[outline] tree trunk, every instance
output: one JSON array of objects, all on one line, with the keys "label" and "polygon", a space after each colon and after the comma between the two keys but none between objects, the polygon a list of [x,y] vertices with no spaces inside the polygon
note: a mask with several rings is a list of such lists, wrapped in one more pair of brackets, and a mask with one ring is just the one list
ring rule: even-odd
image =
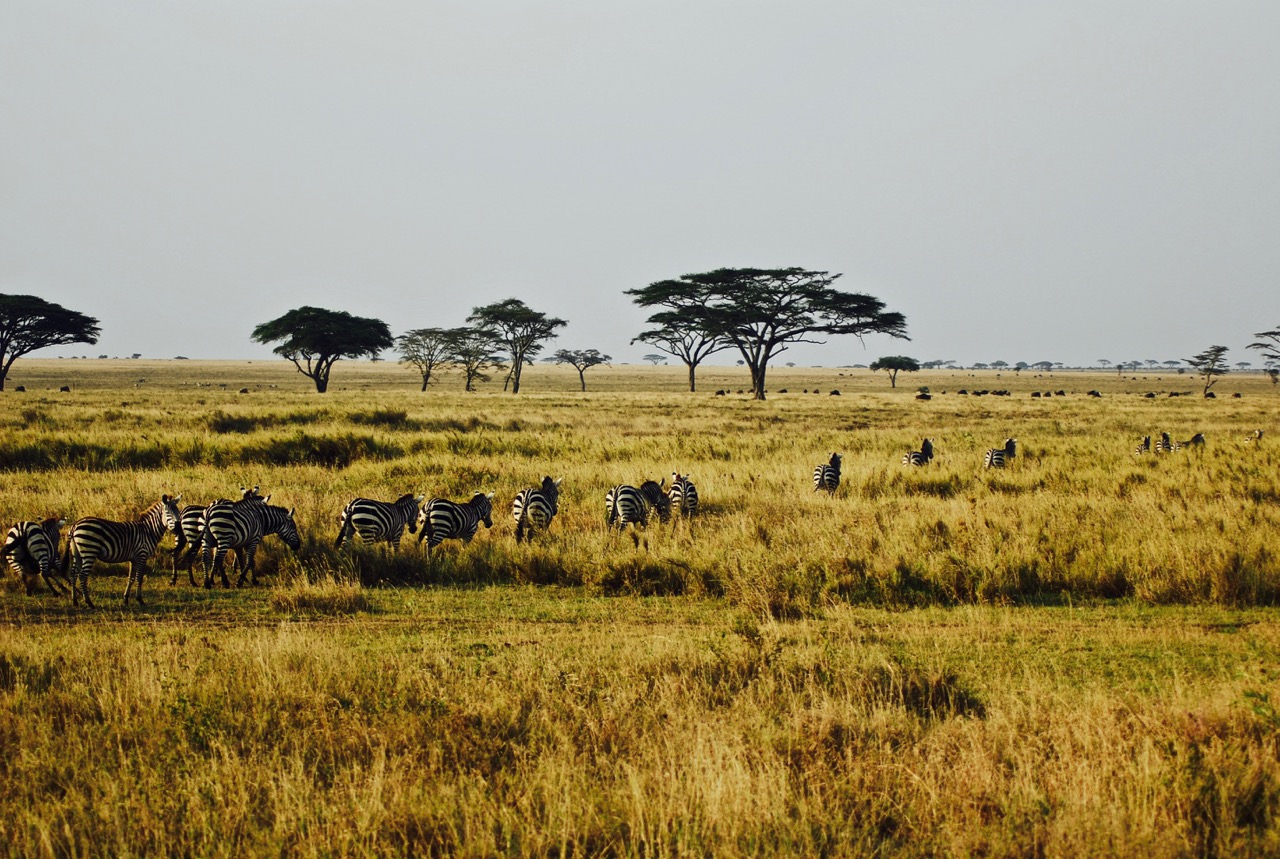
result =
[{"label": "tree trunk", "polygon": [[513,395],[519,393],[520,387],[520,370],[518,366],[513,370],[511,376],[511,391]]},{"label": "tree trunk", "polygon": [[424,374],[422,378],[423,378],[421,390],[422,392],[426,392],[428,387],[429,378],[429,374]]},{"label": "tree trunk", "polygon": [[696,387],[695,374],[697,363],[695,362],[686,362],[688,367],[689,390],[691,393],[696,391]]},{"label": "tree trunk", "polygon": [[752,371],[754,399],[762,401],[766,399],[765,392],[765,387],[766,365],[762,364],[758,368],[753,366]]},{"label": "tree trunk", "polygon": [[318,393],[326,393],[329,379],[327,374],[321,374],[317,373],[314,377],[316,388]]},{"label": "tree trunk", "polygon": [[896,380],[897,370],[890,370],[891,388],[896,389]]},{"label": "tree trunk", "polygon": [[585,382],[585,369],[579,369],[581,389],[582,393],[586,391]]}]

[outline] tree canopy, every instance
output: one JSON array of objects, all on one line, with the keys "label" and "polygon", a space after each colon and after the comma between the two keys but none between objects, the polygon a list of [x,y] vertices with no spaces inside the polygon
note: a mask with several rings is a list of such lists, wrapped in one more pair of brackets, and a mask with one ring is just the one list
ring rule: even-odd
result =
[{"label": "tree canopy", "polygon": [[278,318],[258,325],[253,331],[252,340],[264,344],[283,340],[273,351],[294,363],[298,370],[313,381],[319,394],[327,391],[332,365],[341,358],[373,357],[392,346],[394,342],[387,324],[381,320],[354,316],[346,312],[305,306],[290,311]]},{"label": "tree canopy", "polygon": [[677,321],[704,338],[729,344],[738,350],[751,374],[754,398],[765,399],[765,381],[769,360],[795,343],[825,343],[821,337],[842,334],[861,336],[875,332],[906,339],[905,318],[899,313],[885,311],[882,301],[866,294],[840,292],[830,286],[841,275],[792,267],[783,269],[723,268],[710,272],[685,275],[678,279],[661,281],[625,292],[640,306],[666,308],[647,320],[660,329]]},{"label": "tree canopy", "polygon": [[438,328],[424,328],[411,330],[397,337],[396,342],[400,357],[400,363],[414,367],[422,378],[422,391],[426,391],[436,369],[452,362],[453,340],[450,330]]},{"label": "tree canopy", "polygon": [[522,368],[542,351],[545,341],[554,337],[558,329],[567,325],[566,321],[531,309],[522,300],[511,298],[494,304],[474,308],[466,320],[479,328],[489,331],[509,352],[511,372],[510,380],[513,394],[519,394]]},{"label": "tree canopy", "polygon": [[[689,316],[679,307],[679,303],[657,302],[672,309],[653,314],[646,322],[656,327],[644,331],[630,342],[645,342],[681,360],[688,368],[689,391],[696,391],[696,369],[705,358],[732,345],[729,341],[704,331],[699,321]],[[646,361],[661,356],[645,356]],[[638,291],[633,290],[627,294],[633,294]],[[637,303],[644,304],[638,298]]]},{"label": "tree canopy", "polygon": [[610,355],[600,353],[597,349],[576,350],[560,349],[550,359],[561,364],[569,364],[576,368],[580,378],[581,390],[585,393],[585,371],[590,368],[602,364],[607,364],[613,359]]},{"label": "tree canopy", "polygon": [[1185,361],[1205,380],[1204,393],[1207,395],[1212,385],[1216,382],[1216,378],[1226,374],[1230,371],[1224,358],[1228,350],[1225,346],[1215,345],[1205,351]]},{"label": "tree canopy", "polygon": [[904,356],[885,356],[871,363],[869,368],[873,371],[887,370],[891,383],[891,387],[896,388],[896,377],[899,371],[915,372],[921,370],[921,365],[916,359]]},{"label": "tree canopy", "polygon": [[100,334],[98,320],[35,296],[0,294],[0,391],[4,390],[5,381],[15,360],[33,351],[51,346],[79,343],[95,344]]},{"label": "tree canopy", "polygon": [[501,345],[491,330],[477,327],[462,327],[450,329],[446,332],[448,338],[450,357],[463,371],[466,392],[475,390],[475,382],[489,380],[488,370],[504,368],[503,358],[499,351]]},{"label": "tree canopy", "polygon": [[1270,362],[1280,363],[1280,326],[1276,329],[1256,333],[1252,336],[1260,339],[1253,343],[1249,344],[1246,348],[1260,351],[1265,361]]}]

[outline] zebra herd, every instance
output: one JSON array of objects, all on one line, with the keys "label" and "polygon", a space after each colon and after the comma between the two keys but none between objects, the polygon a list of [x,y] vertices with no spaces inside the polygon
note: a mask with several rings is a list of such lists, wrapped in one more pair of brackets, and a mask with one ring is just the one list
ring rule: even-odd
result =
[{"label": "zebra herd", "polygon": [[[203,557],[205,572],[203,586],[211,589],[217,576],[230,588],[225,566],[228,553],[235,553],[239,588],[247,581],[257,584],[255,554],[265,536],[276,534],[296,553],[302,542],[294,520],[294,510],[270,504],[257,487],[242,490],[239,500],[220,499],[208,505],[180,505],[181,496],[164,495],[130,523],[85,516],[73,524],[61,560],[57,556],[64,519],[18,522],[9,531],[0,552],[0,563],[5,563],[22,579],[30,596],[41,579],[54,594],[64,595],[69,581],[73,603],[94,607],[88,589],[88,577],[97,562],[130,564],[124,603],[132,596],[141,606],[143,578],[165,532],[174,532],[172,586],[183,569],[195,587],[194,561]],[[356,542],[366,545],[385,542],[397,550],[405,531],[418,534],[419,545],[425,543],[427,556],[447,538],[470,543],[481,524],[491,529],[494,494],[477,493],[465,503],[416,495],[409,493],[390,503],[362,497],[351,500],[342,510],[335,548]],[[606,497],[606,523],[621,528],[646,525],[652,511],[664,523],[675,513],[688,517],[698,511],[698,492],[689,476],[674,472],[670,486],[649,480],[638,487],[623,485],[612,487]],[[548,529],[558,511],[560,480],[545,476],[540,486],[526,488],[515,495],[512,510],[518,544]]]},{"label": "zebra herd", "polygon": [[[227,588],[231,584],[225,568],[228,553],[235,553],[238,588],[247,580],[256,585],[256,552],[265,536],[277,535],[296,553],[302,544],[292,509],[271,504],[256,488],[242,489],[239,500],[219,499],[210,504],[178,506],[182,496],[164,495],[129,523],[87,516],[73,523],[60,561],[57,553],[65,520],[22,521],[10,528],[0,549],[0,564],[6,563],[23,582],[30,596],[41,579],[54,594],[65,595],[69,583],[73,602],[94,606],[87,587],[89,574],[98,561],[131,565],[124,597],[126,605],[131,595],[142,605],[142,582],[163,535],[170,531],[176,535],[170,584],[174,584],[183,569],[195,587],[194,561],[204,559],[204,588],[211,588],[217,576]],[[406,529],[426,545],[427,558],[447,538],[470,543],[482,523],[491,529],[494,494],[479,493],[462,503],[408,493],[391,502],[356,497],[342,509],[336,549],[354,541],[367,545],[386,541],[397,550]],[[645,527],[653,516],[664,523],[674,515],[689,516],[699,511],[698,491],[688,475],[672,472],[670,484],[646,480],[639,487],[624,484],[611,487],[605,495],[605,525],[619,529]],[[523,489],[514,496],[512,511],[517,545],[549,528],[558,511],[561,480],[546,476],[539,486]],[[1137,455],[1203,448],[1206,442],[1203,432],[1176,442],[1167,431],[1156,439],[1147,434],[1133,452]],[[841,478],[841,453],[832,453],[828,461],[813,468],[814,491],[837,492]],[[985,451],[984,468],[1004,468],[1017,456],[1017,438],[1007,438],[1002,446]],[[907,451],[900,460],[904,466],[926,466],[935,458],[934,440],[925,437],[919,449]],[[1245,436],[1244,443],[1260,444],[1264,430],[1257,429]]]}]

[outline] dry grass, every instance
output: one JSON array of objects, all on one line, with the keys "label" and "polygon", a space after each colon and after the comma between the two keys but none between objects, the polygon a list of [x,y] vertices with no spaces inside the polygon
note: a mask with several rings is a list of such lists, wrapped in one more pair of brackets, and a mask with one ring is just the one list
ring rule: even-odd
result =
[{"label": "dry grass", "polygon": [[[857,371],[777,370],[770,402],[679,392],[679,371],[631,368],[591,371],[588,395],[573,393],[577,374],[539,367],[521,397],[416,391],[411,374],[389,365],[339,365],[335,392],[319,398],[281,365],[76,361],[19,362],[28,394],[2,394],[0,507],[7,519],[134,513],[162,491],[207,500],[256,483],[296,510],[305,541],[297,557],[270,541],[259,562],[270,588],[207,592],[151,576],[148,607],[121,610],[111,569],[93,576],[97,612],[9,588],[0,599],[0,851],[16,855],[1141,855],[1273,855],[1280,850],[1280,626],[1277,622],[1277,460],[1269,444],[1242,445],[1244,431],[1268,425],[1276,395],[1266,379],[1227,377],[1217,401],[1139,395],[1192,382],[1062,374],[1053,380],[979,377],[981,386],[1013,388],[1012,398],[957,396],[968,375],[919,374],[937,395],[927,404]],[[408,534],[401,550],[332,551],[340,507],[357,493],[390,498],[410,490],[461,498],[480,488],[499,493],[495,527],[467,546],[447,542],[429,566]],[[629,536],[604,530],[603,492],[610,484],[671,473],[692,471],[706,509],[698,519]],[[548,535],[516,548],[506,507],[513,493],[549,474],[565,477],[561,514]],[[1167,428],[1178,439],[1205,432],[1207,449],[1160,458],[1132,456],[1141,435]],[[834,499],[814,495],[808,474],[835,449],[844,453],[844,484]],[[981,452],[1016,434],[1021,456],[999,475],[980,469]],[[929,434],[940,455],[928,469],[905,471],[897,461]],[[1029,391],[1063,388],[1076,396],[1032,399]],[[726,373],[704,377],[707,390],[734,384]],[[122,390],[123,371],[151,380]],[[207,374],[230,389],[195,387]],[[70,396],[42,391],[70,381]]]}]

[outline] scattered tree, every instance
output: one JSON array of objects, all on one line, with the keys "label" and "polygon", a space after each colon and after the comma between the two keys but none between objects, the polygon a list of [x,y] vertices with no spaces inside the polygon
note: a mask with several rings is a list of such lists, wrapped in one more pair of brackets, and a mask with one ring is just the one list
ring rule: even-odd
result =
[{"label": "scattered tree", "polygon": [[504,369],[503,357],[499,351],[502,346],[491,330],[477,327],[463,327],[447,330],[450,358],[460,367],[464,375],[465,391],[475,391],[475,383],[489,381],[490,377],[486,371]]},{"label": "scattered tree", "polygon": [[1181,360],[1167,360],[1162,363],[1171,369],[1175,369],[1181,364]]},{"label": "scattered tree", "polygon": [[490,331],[496,339],[507,348],[510,359],[510,381],[512,393],[519,394],[522,369],[526,364],[530,364],[543,349],[545,341],[554,337],[557,330],[568,323],[564,320],[548,316],[544,313],[532,310],[521,300],[513,298],[493,304],[474,308],[467,321],[480,328]]},{"label": "scattered tree", "polygon": [[993,369],[1002,370],[1010,365],[1008,363],[1002,360],[998,360],[990,363]]},{"label": "scattered tree", "polygon": [[1024,361],[1020,361],[1014,364],[1015,372],[1019,374],[1023,370],[1029,368],[1029,363]]},{"label": "scattered tree", "polygon": [[1241,362],[1236,362],[1235,366],[1242,372],[1246,370],[1252,366],[1251,362],[1245,361],[1239,361]]},{"label": "scattered tree", "polygon": [[597,349],[577,350],[560,349],[551,357],[556,363],[572,365],[579,372],[581,389],[585,393],[585,371],[590,368],[602,364],[607,364],[612,360],[611,356],[600,353]]},{"label": "scattered tree", "polygon": [[668,359],[667,355],[657,354],[646,354],[642,359],[648,362],[655,366],[666,363]]},{"label": "scattered tree", "polygon": [[1205,379],[1204,391],[1206,395],[1216,381],[1215,377],[1221,377],[1229,372],[1225,358],[1228,348],[1223,346],[1215,345],[1205,351],[1191,358],[1186,359],[1186,363],[1199,375]]},{"label": "scattered tree", "polygon": [[766,375],[770,359],[796,343],[823,343],[822,337],[841,334],[883,333],[906,339],[905,319],[900,313],[886,312],[882,301],[865,294],[840,292],[830,285],[841,275],[798,268],[774,269],[723,269],[710,272],[684,275],[681,279],[661,281],[628,292],[640,306],[668,308],[665,312],[649,318],[651,324],[663,324],[673,313],[706,338],[726,342],[738,349],[751,374],[753,397],[765,400]]},{"label": "scattered tree", "polygon": [[413,329],[395,338],[400,357],[400,363],[416,368],[422,379],[421,391],[426,392],[433,373],[453,361],[453,339],[451,330],[438,328]]},{"label": "scattered tree", "polygon": [[921,369],[921,365],[914,359],[906,356],[887,356],[870,363],[870,370],[874,371],[887,370],[891,383],[891,388],[896,388],[896,377],[899,371],[915,372]]},{"label": "scattered tree", "polygon": [[302,374],[312,379],[319,394],[327,391],[332,365],[341,358],[373,357],[392,346],[394,342],[388,325],[381,320],[354,316],[346,312],[304,306],[290,311],[277,319],[260,324],[253,330],[252,339],[262,344],[284,341],[272,351],[291,361]]},{"label": "scattered tree", "polygon": [[15,360],[33,351],[51,346],[79,343],[95,344],[100,334],[98,320],[35,296],[0,294],[0,391],[4,391],[4,383]]},{"label": "scattered tree", "polygon": [[1252,336],[1261,339],[1249,345],[1245,348],[1260,351],[1266,363],[1280,363],[1280,326],[1276,329],[1256,333]]},{"label": "scattered tree", "polygon": [[[674,294],[669,298],[655,295],[655,300],[648,304],[637,297],[635,301],[643,306],[662,306],[670,309],[653,314],[646,321],[655,327],[638,335],[631,342],[645,342],[681,360],[687,366],[690,392],[696,391],[696,370],[700,363],[710,355],[728,348],[731,344],[725,340],[707,333],[703,330],[699,321],[687,316],[681,308],[679,295]],[[639,292],[633,289],[628,294]]]}]

